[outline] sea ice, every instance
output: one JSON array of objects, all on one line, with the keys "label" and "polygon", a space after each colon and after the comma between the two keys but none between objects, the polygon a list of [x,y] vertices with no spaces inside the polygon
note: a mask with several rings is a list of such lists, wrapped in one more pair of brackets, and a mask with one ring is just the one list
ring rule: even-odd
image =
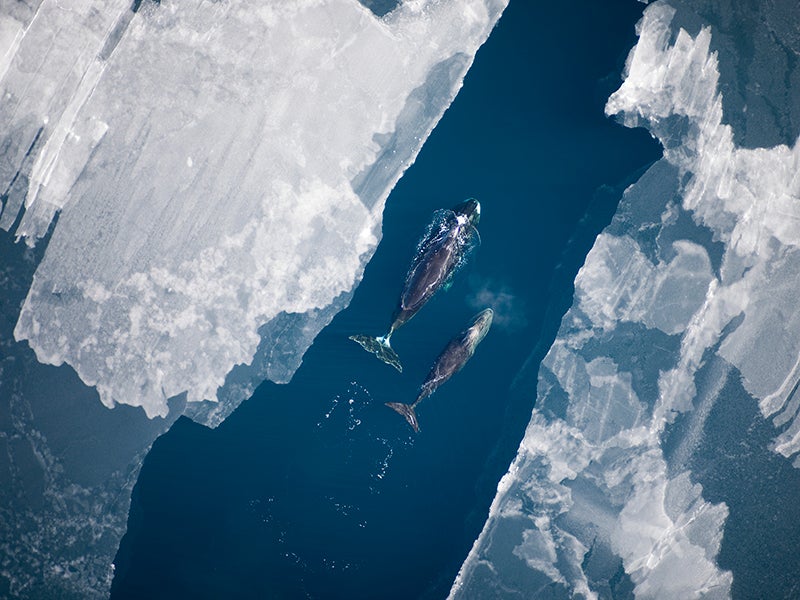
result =
[{"label": "sea ice", "polygon": [[[504,5],[504,0],[465,0],[456,3],[408,2],[380,20],[354,0],[297,0],[279,3],[145,2],[134,16],[127,3],[84,0],[63,10],[57,3],[44,0],[18,43],[12,22],[3,38],[19,44],[2,81],[4,131],[15,152],[5,152],[4,187],[25,175],[28,189],[13,190],[4,211],[5,227],[15,220],[14,205],[25,197],[25,213],[15,232],[31,244],[46,233],[56,213],[58,222],[17,324],[15,338],[28,340],[42,363],[71,365],[110,408],[117,402],[142,406],[149,416],[167,414],[166,399],[186,391],[188,401],[213,400],[234,365],[251,363],[260,341],[258,329],[283,313],[300,314],[327,306],[353,288],[376,245],[384,200],[457,90],[477,48],[487,36]],[[417,90],[426,90],[426,104],[419,106]],[[381,185],[363,183],[373,171]],[[381,145],[391,142],[391,161]],[[415,137],[403,137],[405,128],[414,128]]]},{"label": "sea ice", "polygon": [[[28,0],[0,3],[0,226],[36,249],[0,240],[10,248],[0,278],[5,282],[0,367],[0,585],[20,597],[103,597],[108,593],[113,557],[124,529],[131,489],[146,449],[182,413],[211,426],[218,424],[264,379],[288,382],[317,333],[345,306],[379,240],[384,200],[455,96],[474,57],[508,0],[410,0],[406,2],[339,0],[159,0]],[[64,362],[100,394],[80,385]]]},{"label": "sea ice", "polygon": [[796,396],[800,371],[800,320],[794,299],[800,268],[800,144],[748,149],[736,144],[731,126],[724,120],[718,56],[712,49],[712,28],[700,25],[691,34],[680,23],[699,21],[682,2],[654,2],[638,25],[639,41],[628,57],[625,82],[609,99],[605,110],[629,126],[646,126],[664,147],[664,156],[623,197],[613,222],[597,239],[575,281],[575,303],[564,317],[556,340],[540,367],[537,405],[516,458],[500,483],[487,521],[452,587],[451,598],[537,596],[537,590],[547,590],[547,597],[613,597],[629,586],[637,598],[724,598],[730,596],[733,574],[716,564],[729,507],[707,501],[689,466],[711,411],[733,373],[740,375],[743,387],[777,428],[771,448],[800,466],[800,401]]}]

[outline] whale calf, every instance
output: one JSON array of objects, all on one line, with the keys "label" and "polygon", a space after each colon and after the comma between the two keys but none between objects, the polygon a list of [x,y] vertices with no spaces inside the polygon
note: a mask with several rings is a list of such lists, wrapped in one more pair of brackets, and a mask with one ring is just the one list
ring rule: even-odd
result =
[{"label": "whale calf", "polygon": [[415,410],[416,406],[425,398],[433,394],[435,390],[461,369],[474,353],[476,348],[486,335],[491,325],[493,317],[493,312],[491,308],[487,308],[475,316],[467,329],[451,340],[436,360],[427,377],[421,386],[418,396],[413,404],[397,403],[386,403],[386,405],[405,417],[408,422],[415,431],[419,433],[419,426]]},{"label": "whale calf", "polygon": [[366,350],[374,354],[381,360],[402,372],[402,367],[399,357],[389,344],[394,331],[412,318],[439,289],[446,288],[451,284],[453,276],[469,255],[471,250],[479,245],[480,239],[476,227],[480,218],[480,203],[473,198],[448,209],[441,209],[435,212],[427,231],[418,244],[415,254],[405,279],[404,286],[394,313],[389,331],[383,336],[354,335],[349,338],[358,343]]}]

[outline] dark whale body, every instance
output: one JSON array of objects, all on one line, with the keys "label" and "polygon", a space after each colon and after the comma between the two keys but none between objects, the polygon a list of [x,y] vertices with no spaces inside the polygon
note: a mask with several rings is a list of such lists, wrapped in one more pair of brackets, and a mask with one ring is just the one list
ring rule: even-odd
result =
[{"label": "dark whale body", "polygon": [[471,199],[457,205],[450,210],[444,209],[436,211],[426,233],[420,241],[405,279],[404,286],[392,318],[392,323],[386,335],[379,337],[357,335],[349,337],[368,351],[373,353],[382,361],[402,371],[402,367],[399,358],[389,344],[392,333],[416,314],[438,290],[449,287],[454,274],[465,261],[471,250],[479,244],[480,240],[476,227],[480,217],[480,205],[477,200]]},{"label": "dark whale body", "polygon": [[385,403],[391,408],[404,416],[415,431],[419,432],[419,426],[415,410],[416,406],[424,399],[434,393],[436,389],[444,383],[460,370],[473,355],[478,344],[483,340],[491,325],[493,317],[492,308],[488,308],[474,317],[469,327],[451,340],[436,360],[427,377],[421,386],[418,396],[413,404],[395,403]]}]

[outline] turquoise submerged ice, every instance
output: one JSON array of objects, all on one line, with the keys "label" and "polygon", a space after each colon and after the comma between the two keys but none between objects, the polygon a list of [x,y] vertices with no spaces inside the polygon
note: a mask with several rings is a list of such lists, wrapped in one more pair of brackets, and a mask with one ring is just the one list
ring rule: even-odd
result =
[{"label": "turquoise submerged ice", "polygon": [[[800,465],[800,417],[795,392],[800,374],[800,317],[796,300],[800,269],[800,145],[741,148],[724,118],[718,54],[709,48],[715,32],[680,2],[649,5],[639,26],[639,42],[629,56],[624,84],[609,98],[606,110],[629,126],[646,126],[664,145],[664,157],[626,191],[613,222],[598,238],[576,280],[574,301],[540,370],[536,407],[516,458],[500,483],[488,520],[455,582],[450,597],[620,597],[632,593],[637,598],[729,598],[735,573],[719,566],[718,557],[730,508],[723,502],[709,502],[690,467],[714,408],[731,400],[722,390],[729,381],[739,381],[773,431],[772,440],[758,442],[798,469]],[[775,69],[775,86],[788,85],[790,67],[776,54],[764,69]],[[789,116],[775,119],[787,123],[798,88],[796,80],[776,108]],[[750,128],[768,128],[754,117]],[[742,444],[753,444],[742,431]],[[730,488],[748,483],[729,481]]]}]

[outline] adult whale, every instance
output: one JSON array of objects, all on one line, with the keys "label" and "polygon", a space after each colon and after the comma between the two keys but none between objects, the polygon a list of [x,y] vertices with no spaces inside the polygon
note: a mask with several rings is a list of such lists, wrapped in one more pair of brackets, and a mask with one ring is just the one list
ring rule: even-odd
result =
[{"label": "adult whale", "polygon": [[417,398],[413,404],[397,403],[386,403],[386,405],[403,415],[415,431],[419,433],[419,427],[415,409],[418,404],[425,398],[433,394],[435,390],[461,369],[474,353],[477,346],[483,339],[487,333],[491,325],[494,313],[490,307],[475,316],[467,329],[451,340],[436,360],[421,388]]},{"label": "adult whale", "polygon": [[418,245],[411,265],[406,276],[404,286],[392,318],[392,323],[387,334],[379,337],[356,335],[349,337],[368,351],[373,353],[381,360],[402,372],[402,367],[399,357],[389,344],[394,331],[412,318],[437,291],[450,286],[454,274],[465,261],[472,249],[479,245],[480,239],[476,227],[480,218],[480,203],[473,198],[448,209],[441,209],[435,212],[432,220]]}]

